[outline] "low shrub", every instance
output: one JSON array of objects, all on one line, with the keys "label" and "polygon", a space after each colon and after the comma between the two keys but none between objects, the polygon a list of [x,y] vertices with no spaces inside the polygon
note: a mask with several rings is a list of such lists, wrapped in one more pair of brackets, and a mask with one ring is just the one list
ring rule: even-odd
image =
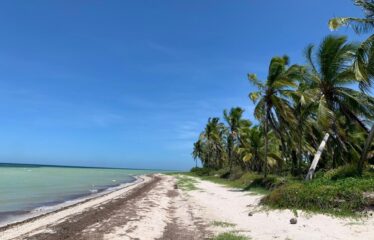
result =
[{"label": "low shrub", "polygon": [[252,188],[257,188],[259,187],[264,188],[268,190],[271,190],[276,188],[282,185],[286,182],[286,178],[271,176],[269,176],[265,178],[263,177],[258,177],[253,180],[246,188],[245,186],[245,190],[249,190]]},{"label": "low shrub", "polygon": [[330,170],[325,173],[323,177],[327,179],[335,180],[342,179],[350,177],[356,177],[358,174],[356,165],[345,165],[334,169]]},{"label": "low shrub", "polygon": [[228,233],[224,233],[220,234],[212,239],[215,240],[248,240],[250,239],[242,235],[239,235],[235,233],[230,233],[230,232]]},{"label": "low shrub", "polygon": [[214,170],[209,168],[203,168],[195,167],[193,168],[189,171],[195,175],[200,176],[206,176],[210,175],[210,173]]},{"label": "low shrub", "polygon": [[272,207],[278,208],[299,209],[308,210],[316,212],[322,212],[331,213],[337,215],[355,215],[357,211],[363,210],[367,206],[363,196],[363,192],[368,191],[374,191],[374,179],[372,178],[363,179],[359,178],[348,178],[344,179],[339,179],[334,181],[325,179],[316,179],[310,182],[290,182],[279,187],[273,190],[269,195],[262,199],[262,203]]}]

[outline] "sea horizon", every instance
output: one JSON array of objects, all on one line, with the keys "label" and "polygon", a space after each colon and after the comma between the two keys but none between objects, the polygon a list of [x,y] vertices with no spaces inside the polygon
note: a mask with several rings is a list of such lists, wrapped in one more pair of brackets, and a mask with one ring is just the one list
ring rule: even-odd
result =
[{"label": "sea horizon", "polygon": [[167,169],[149,168],[136,168],[118,167],[114,167],[94,166],[72,165],[66,165],[50,164],[46,164],[40,163],[42,164],[26,163],[16,163],[4,162],[0,162],[0,167],[44,167],[69,168],[82,168],[103,169],[112,169],[133,170],[142,170],[170,172],[187,172],[188,170]]}]

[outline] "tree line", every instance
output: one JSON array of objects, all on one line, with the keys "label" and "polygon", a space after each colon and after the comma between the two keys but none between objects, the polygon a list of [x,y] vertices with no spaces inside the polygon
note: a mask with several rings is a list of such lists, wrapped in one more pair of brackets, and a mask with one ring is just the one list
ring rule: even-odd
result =
[{"label": "tree line", "polygon": [[[351,164],[357,167],[357,174],[361,175],[367,163],[374,160],[374,149],[371,142],[374,137],[374,98],[370,95],[374,74],[374,34],[360,43],[350,42],[346,36],[329,35],[317,46],[312,44],[307,46],[304,52],[306,64],[291,64],[288,56],[273,57],[269,63],[267,79],[260,79],[253,73],[248,74],[248,80],[256,90],[249,93],[249,99],[255,104],[254,115],[259,123],[255,125],[249,120],[243,118],[244,108],[236,107],[223,111],[223,122],[217,117],[209,118],[207,124],[194,145],[192,154],[195,160],[199,159],[204,167],[215,169],[227,168],[230,173],[235,166],[244,170],[260,172],[266,177],[269,173],[278,174],[291,174],[295,176],[306,176],[311,180],[316,167],[328,170],[347,164]],[[357,34],[368,33],[374,28],[374,0],[354,0],[355,5],[364,10],[365,18],[346,17],[334,18],[329,21],[329,26],[333,31],[342,26],[351,27]]]}]

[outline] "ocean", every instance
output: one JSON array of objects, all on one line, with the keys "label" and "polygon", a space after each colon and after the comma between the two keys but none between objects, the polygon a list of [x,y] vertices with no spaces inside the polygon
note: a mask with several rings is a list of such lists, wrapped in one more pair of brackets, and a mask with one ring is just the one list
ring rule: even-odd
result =
[{"label": "ocean", "polygon": [[73,202],[78,199],[101,193],[104,191],[109,191],[122,184],[130,183],[136,180],[134,176],[144,174],[155,172],[151,170],[114,169],[104,168],[68,167],[38,165],[8,164],[0,164],[0,224],[14,221],[29,214],[37,215],[38,212],[42,213],[53,210],[57,205],[69,202]]}]

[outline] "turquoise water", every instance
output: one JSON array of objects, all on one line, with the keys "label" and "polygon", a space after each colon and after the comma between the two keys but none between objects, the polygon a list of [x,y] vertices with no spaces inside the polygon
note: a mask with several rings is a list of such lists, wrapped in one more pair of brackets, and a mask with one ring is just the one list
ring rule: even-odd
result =
[{"label": "turquoise water", "polygon": [[153,172],[148,170],[107,169],[103,168],[58,167],[34,165],[26,165],[0,164],[0,219],[10,217],[8,216],[29,212],[37,208],[49,206],[92,194],[102,191],[110,187],[117,186],[123,183],[128,183],[136,180],[133,176]]}]

